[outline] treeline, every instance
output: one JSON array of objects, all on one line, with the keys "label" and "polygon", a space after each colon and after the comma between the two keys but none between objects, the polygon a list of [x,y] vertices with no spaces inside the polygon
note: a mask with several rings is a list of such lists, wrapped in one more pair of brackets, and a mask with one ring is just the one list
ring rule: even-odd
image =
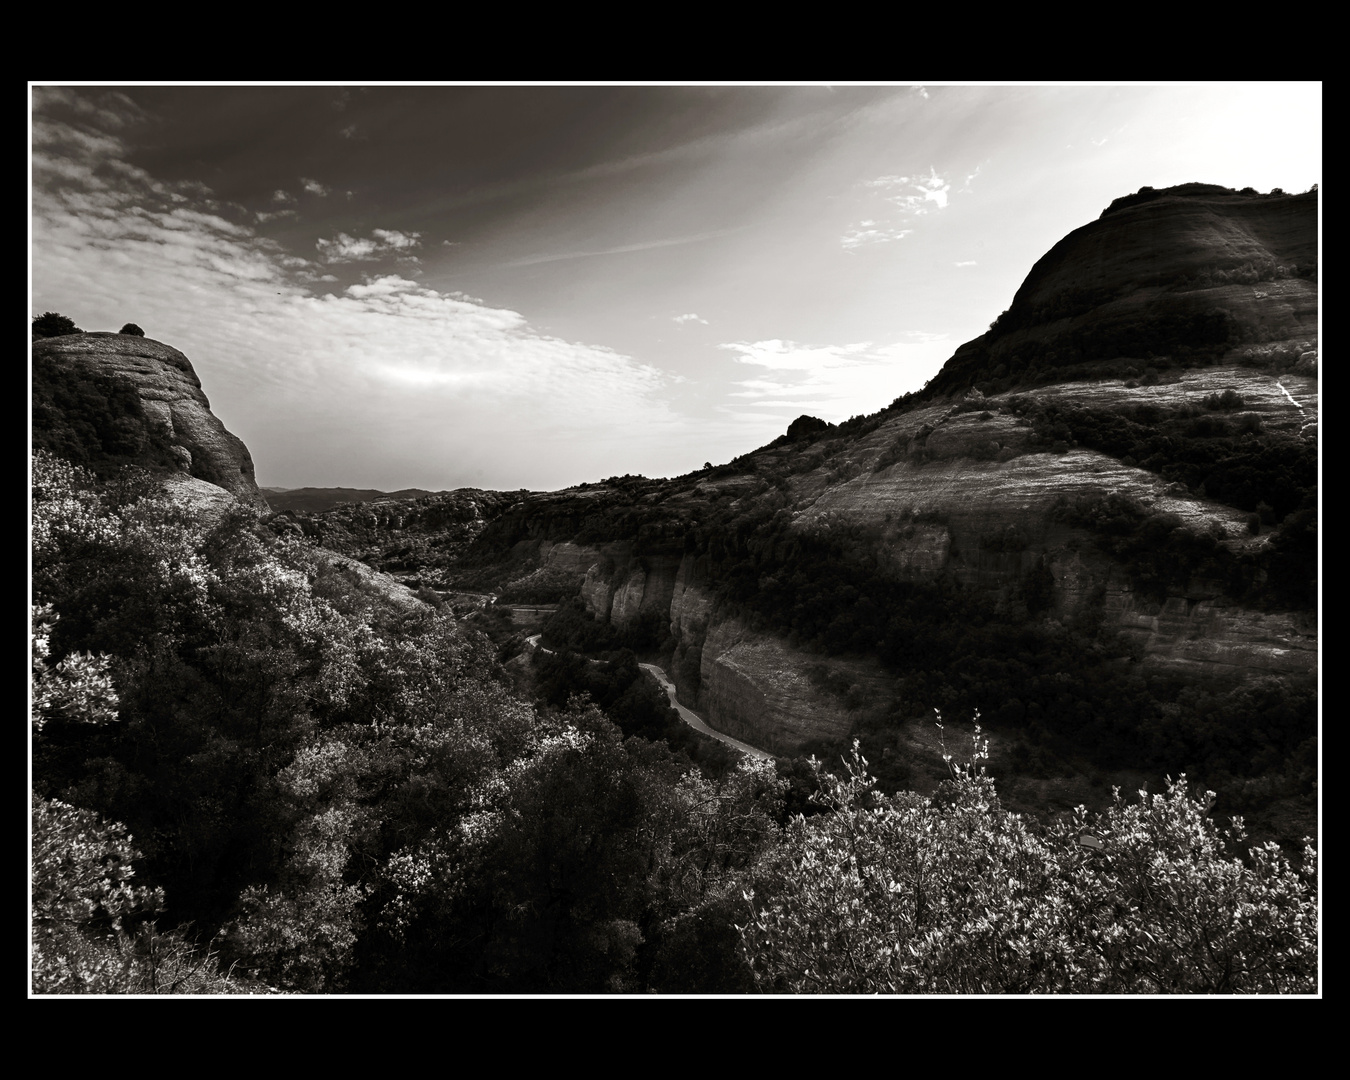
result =
[{"label": "treeline", "polygon": [[1317,605],[1317,446],[1314,440],[1265,431],[1258,413],[1242,413],[1232,419],[1216,414],[1240,408],[1241,396],[1231,391],[1210,396],[1198,407],[1168,408],[1146,404],[1124,409],[1095,408],[1013,397],[1006,403],[1012,413],[1030,419],[1036,439],[1049,446],[1083,445],[1186,486],[1191,492],[1249,512],[1248,528],[1252,535],[1276,526],[1271,542],[1258,552],[1235,554],[1212,537],[1181,528],[1179,520],[1118,498],[1090,500],[1059,508],[1060,517],[1093,530],[1104,541],[1100,545],[1128,567],[1135,585],[1156,598],[1196,574],[1222,583],[1226,595],[1253,605],[1310,611]]}]

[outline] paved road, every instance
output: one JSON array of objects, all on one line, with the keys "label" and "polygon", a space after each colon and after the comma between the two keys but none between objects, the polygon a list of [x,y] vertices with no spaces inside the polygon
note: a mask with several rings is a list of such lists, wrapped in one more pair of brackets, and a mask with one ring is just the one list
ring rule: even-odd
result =
[{"label": "paved road", "polygon": [[[667,693],[671,706],[676,709],[682,719],[693,728],[734,748],[745,754],[762,759],[772,759],[774,755],[717,731],[708,726],[705,721],[694,712],[676,701],[676,689],[661,668],[653,664],[641,663],[640,668],[650,674]],[[540,645],[541,634],[536,634],[525,638],[530,647],[548,653],[552,651]],[[595,665],[604,661],[589,660]]]},{"label": "paved road", "polygon": [[654,664],[642,663],[640,667],[655,678],[667,693],[672,707],[676,709],[684,721],[697,730],[718,740],[748,755],[762,759],[772,759],[774,755],[755,747],[732,738],[711,728],[695,713],[677,701],[675,688],[671,683],[663,670]]}]

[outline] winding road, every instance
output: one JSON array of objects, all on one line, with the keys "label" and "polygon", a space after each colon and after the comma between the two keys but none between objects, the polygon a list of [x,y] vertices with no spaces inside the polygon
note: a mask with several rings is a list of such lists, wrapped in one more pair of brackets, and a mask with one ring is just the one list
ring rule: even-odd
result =
[{"label": "winding road", "polygon": [[775,756],[710,728],[696,713],[676,701],[676,691],[663,670],[654,664],[641,663],[640,668],[650,674],[667,693],[671,705],[686,723],[703,734],[710,736],[749,756],[769,760]]},{"label": "winding road", "polygon": [[[773,759],[773,754],[735,739],[713,729],[693,711],[679,703],[676,698],[676,690],[662,669],[656,665],[642,662],[639,667],[653,677],[667,694],[671,705],[685,722],[699,732],[720,741],[744,754],[760,759],[769,760]],[[552,652],[540,644],[541,634],[534,634],[525,639],[531,648],[548,653]],[[588,660],[594,665],[605,661]]]}]

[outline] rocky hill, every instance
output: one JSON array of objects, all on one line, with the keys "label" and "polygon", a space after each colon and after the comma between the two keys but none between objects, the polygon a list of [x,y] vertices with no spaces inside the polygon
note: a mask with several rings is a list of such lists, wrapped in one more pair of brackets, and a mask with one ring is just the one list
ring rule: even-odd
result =
[{"label": "rocky hill", "polygon": [[187,477],[216,486],[253,507],[267,508],[254,477],[254,465],[246,446],[215,417],[191,363],[181,352],[157,341],[129,334],[91,332],[34,340],[32,347],[32,397],[33,445],[99,471],[125,464],[138,465],[174,479],[178,488]]},{"label": "rocky hill", "polygon": [[1318,193],[1262,195],[1203,184],[1189,184],[1157,191],[1149,188],[1114,201],[1097,220],[1070,233],[1035,264],[1010,306],[981,337],[962,346],[929,386],[930,393],[963,392],[974,384],[987,392],[1075,376],[1126,375],[1159,358],[1177,367],[1211,363],[1237,352],[1254,354],[1273,345],[1297,347],[1317,334]]},{"label": "rocky hill", "polygon": [[[961,347],[925,391],[837,427],[801,417],[782,439],[728,464],[667,481],[625,477],[555,493],[523,493],[494,507],[478,498],[471,528],[456,524],[455,552],[434,565],[406,553],[438,548],[438,529],[409,503],[386,566],[443,589],[496,590],[525,602],[579,595],[594,615],[660,652],[682,700],[729,734],[785,754],[863,736],[877,756],[903,758],[934,709],[985,713],[1008,767],[1031,776],[1075,759],[1253,778],[1274,767],[1306,784],[1315,755],[1317,366],[1316,195],[1260,196],[1190,185],[1126,197],[1042,258],[990,333]],[[373,534],[362,554],[382,565]]]},{"label": "rocky hill", "polygon": [[296,489],[276,488],[262,488],[262,492],[271,509],[275,511],[290,510],[305,513],[315,513],[324,511],[344,503],[363,503],[386,499],[402,500],[422,498],[435,493],[422,489],[411,488],[388,492],[376,489],[328,488],[307,487]]}]

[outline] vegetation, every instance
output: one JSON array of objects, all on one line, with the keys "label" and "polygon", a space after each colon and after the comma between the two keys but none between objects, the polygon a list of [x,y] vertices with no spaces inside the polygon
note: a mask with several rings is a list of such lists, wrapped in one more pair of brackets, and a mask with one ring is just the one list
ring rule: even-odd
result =
[{"label": "vegetation", "polygon": [[[659,710],[644,711],[634,655],[619,649],[605,665],[539,658],[546,696],[583,681],[609,703],[621,729],[592,700],[530,706],[509,693],[487,642],[432,607],[395,607],[300,539],[277,539],[245,508],[209,526],[186,516],[131,473],[108,482],[39,450],[34,457],[34,990],[44,992],[504,992],[991,991],[1313,991],[1316,929],[1312,869],[1296,875],[1268,848],[1237,861],[1240,833],[1219,839],[1180,793],[1106,819],[1107,856],[1084,855],[1058,830],[1004,814],[983,774],[961,773],[933,799],[877,796],[855,757],[847,780],[751,761],[710,776],[664,746]],[[822,943],[846,942],[852,976],[821,961]],[[574,641],[593,632],[572,608],[551,632]],[[789,811],[813,785],[823,792],[809,818]],[[1162,909],[1154,898],[1161,880],[1180,882]]]},{"label": "vegetation", "polygon": [[137,325],[133,323],[127,323],[119,330],[119,334],[143,337],[145,336],[144,331]]},{"label": "vegetation", "polygon": [[[434,610],[395,610],[300,541],[272,540],[245,509],[207,529],[130,477],[113,486],[39,451],[34,464],[34,591],[40,604],[34,666],[42,733],[34,748],[34,782],[39,816],[40,905],[83,905],[87,918],[35,927],[35,988],[130,993],[145,982],[128,961],[153,918],[167,915],[184,927],[174,941],[265,985],[304,991],[598,991],[646,988],[655,965],[689,965],[666,940],[663,922],[716,892],[716,880],[739,864],[733,851],[692,858],[709,828],[718,833],[720,799],[755,783],[733,775],[712,786],[646,739],[629,740],[592,705],[540,712],[511,696],[496,670],[487,644]],[[105,897],[110,860],[127,869]],[[734,970],[734,932],[727,922],[722,936]]]},{"label": "vegetation", "polygon": [[35,349],[31,365],[32,393],[31,397],[32,445],[108,476],[131,461],[171,468],[177,467],[170,438],[158,426],[149,424],[136,387],[127,379],[95,371],[80,361],[53,357]]},{"label": "vegetation", "polygon": [[46,312],[34,318],[32,324],[32,338],[44,338],[84,333],[70,318],[55,312]]},{"label": "vegetation", "polygon": [[1141,793],[1141,803],[1128,805],[1117,790],[1111,810],[1095,821],[1080,808],[1074,818],[1045,829],[1001,808],[993,780],[979,764],[987,752],[977,725],[971,763],[951,766],[951,779],[931,798],[880,795],[855,743],[842,780],[823,773],[819,799],[831,812],[791,822],[781,846],[760,863],[749,898],[751,915],[742,929],[744,952],[761,992],[818,993],[1310,993],[1317,987],[1316,858],[1310,844],[1297,871],[1272,843],[1238,856],[1244,837],[1240,820],[1221,832],[1206,815],[1214,796],[1192,797],[1182,777],[1164,796]]},{"label": "vegetation", "polygon": [[[134,386],[35,349],[33,370],[32,985],[36,993],[783,993],[1316,993],[1316,861],[1309,843],[1299,870],[1273,845],[1249,847],[1241,821],[1222,831],[1209,817],[1314,795],[1318,778],[1316,689],[1276,678],[1206,686],[1138,664],[1139,648],[1109,630],[1103,588],[1061,622],[1051,563],[1016,525],[947,538],[1008,571],[1008,588],[978,591],[947,575],[902,581],[876,557],[887,538],[950,524],[941,513],[909,511],[874,527],[804,510],[795,495],[859,475],[872,458],[853,450],[883,414],[831,424],[804,415],[764,451],[691,474],[682,488],[636,475],[613,476],[575,500],[527,493],[456,492],[266,519],[243,507],[210,522],[185,514],[128,464],[173,465],[173,447],[147,423]],[[1253,608],[1316,610],[1316,445],[1269,430],[1231,389],[1184,408],[1093,409],[1022,398],[1007,402],[1037,446],[1095,448],[1247,514],[1245,547],[1118,495],[1063,501],[1052,512],[1087,557],[1113,559],[1141,597],[1226,596]],[[541,568],[527,540],[614,544],[607,577],[681,556],[720,620],[730,617],[823,656],[873,657],[890,679],[891,697],[878,703],[827,663],[808,667],[806,678],[853,710],[855,740],[838,778],[814,758],[758,764],[693,735],[637,661],[662,655],[684,688],[698,689],[704,643],[698,632],[675,641],[654,611],[620,629],[589,616],[575,574]],[[1171,363],[1204,363],[1245,343],[1248,363],[1279,367],[1302,362],[1309,346],[1256,340],[1226,312],[1173,296],[1144,316],[1074,328],[1055,342],[1014,353],[1020,310],[996,319],[987,341],[897,408],[955,389],[966,395],[950,412],[994,420],[985,393],[1098,365],[1157,383]],[[984,708],[1019,776],[1127,767],[1182,775],[1164,794],[1044,822],[1002,808],[978,726],[973,753],[930,797],[908,792],[913,762],[895,753],[897,725],[934,708],[963,715]],[[328,560],[314,539],[403,575],[422,603],[399,602]],[[1216,266],[1173,286],[1185,289],[1316,274],[1316,264]],[[527,666],[506,603],[558,603]],[[496,590],[496,606],[457,623],[439,591]],[[1069,318],[1109,298],[1092,290],[1065,294],[1034,318]],[[876,471],[915,454],[908,438],[877,447]],[[80,331],[50,311],[34,321],[34,337]],[[523,701],[497,661],[510,658],[534,696]],[[1215,789],[1194,797],[1187,776]],[[469,627],[491,627],[500,648]]]}]

